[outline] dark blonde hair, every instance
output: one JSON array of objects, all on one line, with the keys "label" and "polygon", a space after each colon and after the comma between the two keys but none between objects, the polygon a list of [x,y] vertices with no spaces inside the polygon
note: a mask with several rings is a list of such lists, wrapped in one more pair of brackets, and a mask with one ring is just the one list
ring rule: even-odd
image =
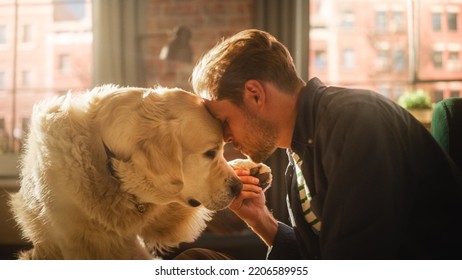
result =
[{"label": "dark blonde hair", "polygon": [[293,93],[299,86],[305,84],[299,76],[295,68],[292,57],[286,47],[270,34],[260,30],[250,29],[242,31],[227,39],[220,42],[203,56],[194,69],[190,80],[195,93],[212,100],[221,100],[226,99],[238,105],[242,105],[242,95],[245,83],[249,80],[256,80],[270,82],[282,91],[288,94]]}]

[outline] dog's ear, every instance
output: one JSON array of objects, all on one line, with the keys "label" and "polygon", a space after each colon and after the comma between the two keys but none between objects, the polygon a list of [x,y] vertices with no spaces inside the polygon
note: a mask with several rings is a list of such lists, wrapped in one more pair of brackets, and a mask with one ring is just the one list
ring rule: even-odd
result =
[{"label": "dog's ear", "polygon": [[137,152],[133,155],[131,160],[140,168],[144,168],[149,180],[152,180],[153,184],[159,187],[164,187],[168,188],[168,192],[177,193],[181,191],[183,187],[182,153],[181,144],[177,136],[173,125],[165,124],[156,128],[156,132],[148,138],[142,140],[138,143]]}]

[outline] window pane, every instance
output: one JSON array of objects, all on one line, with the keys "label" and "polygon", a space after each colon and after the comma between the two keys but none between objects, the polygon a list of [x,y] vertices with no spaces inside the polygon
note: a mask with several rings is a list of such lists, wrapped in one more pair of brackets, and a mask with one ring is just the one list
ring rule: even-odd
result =
[{"label": "window pane", "polygon": [[449,51],[448,55],[447,68],[450,71],[458,71],[462,70],[462,62],[459,56],[459,51]]},{"label": "window pane", "polygon": [[[308,73],[310,77],[320,77],[326,84],[370,89],[378,92],[396,101],[405,92],[425,91],[433,101],[452,96],[451,90],[462,88],[462,59],[460,53],[462,49],[462,33],[457,25],[459,20],[458,15],[462,8],[462,1],[456,0],[439,1],[435,0],[351,0],[347,1],[337,0],[311,0],[310,5],[310,57]],[[346,30],[350,18],[354,18],[354,33]],[[320,62],[320,49],[325,50],[323,63]],[[319,7],[323,7],[322,12]]]},{"label": "window pane", "polygon": [[443,60],[442,53],[441,51],[433,51],[432,56],[432,60],[434,68],[442,68],[443,64]]},{"label": "window pane", "polygon": [[55,22],[64,21],[77,21],[82,20],[90,16],[86,8],[85,1],[81,0],[76,1],[74,0],[54,0],[53,18]]},{"label": "window pane", "polygon": [[6,25],[0,25],[0,45],[6,44],[7,42],[6,31],[7,29]]},{"label": "window pane", "polygon": [[405,30],[405,21],[404,12],[402,11],[393,11],[392,14],[391,29],[396,32],[401,32]]},{"label": "window pane", "polygon": [[458,30],[457,23],[458,14],[456,13],[448,13],[448,30],[452,31],[456,31]]},{"label": "window pane", "polygon": [[355,67],[355,54],[354,50],[350,48],[347,48],[343,50],[343,64],[344,68],[349,69],[351,69]]},{"label": "window pane", "polygon": [[389,71],[389,54],[388,50],[378,50],[377,53],[376,63],[376,67],[377,71],[381,72],[385,72]]},{"label": "window pane", "polygon": [[316,50],[315,53],[315,62],[316,68],[320,70],[325,69],[327,63],[326,60],[326,51],[324,50]]},{"label": "window pane", "polygon": [[59,69],[61,72],[70,71],[71,67],[70,62],[70,55],[66,54],[62,54],[60,55],[59,56]]},{"label": "window pane", "polygon": [[6,71],[0,71],[0,90],[4,89],[6,85]]},{"label": "window pane", "polygon": [[8,145],[0,144],[0,154],[7,152],[15,152],[19,150],[30,115],[33,104],[45,98],[61,94],[70,90],[81,91],[91,87],[92,79],[92,37],[91,0],[18,0],[16,6],[14,1],[3,1],[0,10],[0,119],[4,123],[0,128],[0,133],[7,141]]},{"label": "window pane", "polygon": [[32,41],[32,28],[33,28],[31,24],[24,24],[22,27],[22,36],[21,43],[31,43]]},{"label": "window pane", "polygon": [[405,50],[401,49],[398,49],[394,51],[394,53],[393,70],[397,72],[404,72],[406,68],[406,55]]},{"label": "window pane", "polygon": [[23,70],[21,73],[21,82],[23,87],[27,87],[31,86],[32,82],[32,74],[30,70]]},{"label": "window pane", "polygon": [[435,90],[433,94],[433,102],[435,102],[435,103],[440,101],[443,100],[444,92],[441,90]]},{"label": "window pane", "polygon": [[441,31],[441,13],[432,13],[432,27],[433,31]]},{"label": "window pane", "polygon": [[459,92],[459,90],[451,90],[450,92],[450,96],[451,98],[460,97]]},{"label": "window pane", "polygon": [[376,24],[375,28],[376,32],[381,33],[385,32],[387,28],[387,20],[386,16],[387,16],[385,11],[377,11],[376,14]]},{"label": "window pane", "polygon": [[353,12],[349,11],[344,11],[342,14],[341,23],[341,27],[346,30],[350,30],[353,29],[355,22],[355,16]]}]

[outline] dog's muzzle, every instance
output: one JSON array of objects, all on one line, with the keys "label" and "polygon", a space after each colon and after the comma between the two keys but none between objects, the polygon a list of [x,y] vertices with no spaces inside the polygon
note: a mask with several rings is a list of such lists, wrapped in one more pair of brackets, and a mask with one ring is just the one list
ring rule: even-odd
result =
[{"label": "dog's muzzle", "polygon": [[241,181],[237,178],[233,177],[227,180],[227,183],[231,189],[231,192],[233,196],[237,196],[239,195],[241,191],[243,186]]}]

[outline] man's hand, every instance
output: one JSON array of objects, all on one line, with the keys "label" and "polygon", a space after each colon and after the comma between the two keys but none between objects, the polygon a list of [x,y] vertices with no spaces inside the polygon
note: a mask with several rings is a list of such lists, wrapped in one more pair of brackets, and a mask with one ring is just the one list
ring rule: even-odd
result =
[{"label": "man's hand", "polygon": [[[266,201],[264,193],[265,190],[261,188],[261,183],[258,178],[250,174],[252,166],[245,166],[248,168],[240,168],[236,165],[234,166],[231,164],[235,170],[236,174],[244,185],[238,197],[233,201],[229,207],[232,211],[249,225],[255,233],[257,233],[265,242],[269,246],[271,246],[277,232],[278,224],[266,206]],[[271,176],[269,176],[268,185],[271,181]],[[270,169],[267,166],[265,171]],[[254,165],[256,163],[249,162]],[[239,166],[243,166],[240,163]]]},{"label": "man's hand", "polygon": [[266,208],[265,202],[266,202],[263,190],[259,185],[259,179],[255,177],[251,176],[249,170],[239,169],[235,170],[236,174],[240,179],[243,184],[242,190],[239,196],[233,201],[229,207],[234,212],[243,220],[250,225],[255,224],[255,219],[258,219],[259,214],[262,210]]}]

